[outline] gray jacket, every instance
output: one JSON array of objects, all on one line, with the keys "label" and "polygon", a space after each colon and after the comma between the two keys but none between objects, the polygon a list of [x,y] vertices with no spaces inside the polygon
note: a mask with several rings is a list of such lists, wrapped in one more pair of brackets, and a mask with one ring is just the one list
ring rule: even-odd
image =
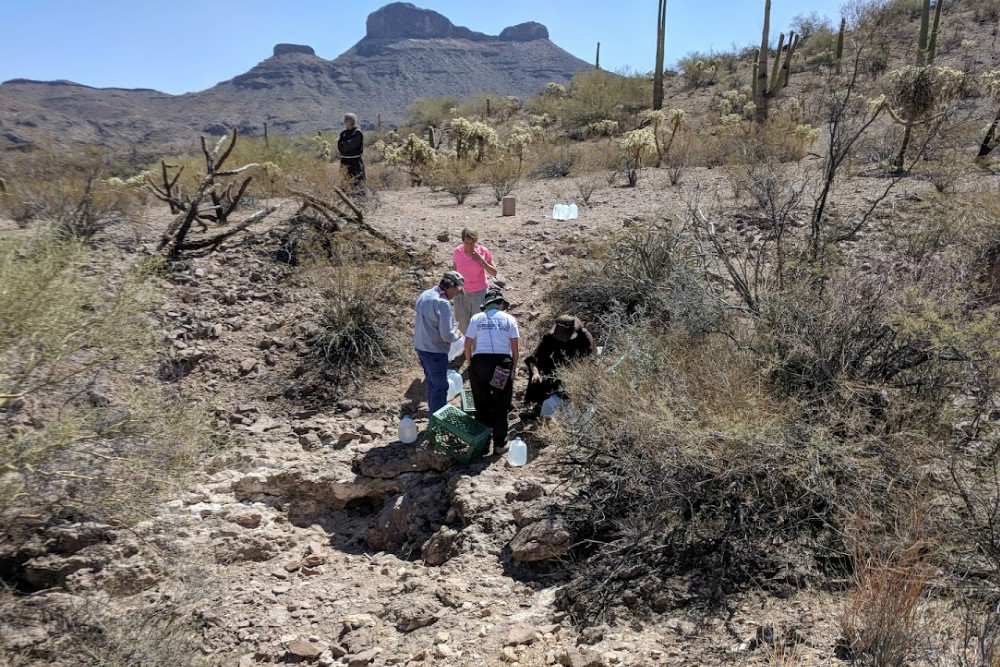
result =
[{"label": "gray jacket", "polygon": [[433,287],[420,294],[415,303],[416,319],[414,334],[414,346],[416,350],[427,352],[448,354],[452,343],[460,338],[455,325],[451,303],[438,287]]}]

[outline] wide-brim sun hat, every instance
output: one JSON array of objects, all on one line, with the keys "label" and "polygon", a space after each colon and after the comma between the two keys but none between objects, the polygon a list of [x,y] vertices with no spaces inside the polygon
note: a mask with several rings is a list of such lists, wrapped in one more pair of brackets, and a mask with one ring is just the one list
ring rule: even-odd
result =
[{"label": "wide-brim sun hat", "polygon": [[552,328],[549,333],[558,340],[562,342],[567,342],[576,338],[578,334],[578,330],[582,325],[576,317],[568,314],[564,314],[556,318],[555,324]]}]

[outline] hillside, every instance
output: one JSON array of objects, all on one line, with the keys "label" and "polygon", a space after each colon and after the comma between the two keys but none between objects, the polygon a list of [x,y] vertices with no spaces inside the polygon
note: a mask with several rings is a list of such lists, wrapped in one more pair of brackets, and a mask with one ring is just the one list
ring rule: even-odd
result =
[{"label": "hillside", "polygon": [[407,104],[425,95],[452,95],[459,98],[481,91],[523,97],[535,94],[549,82],[566,82],[586,63],[550,42],[546,27],[534,22],[506,28],[494,37],[454,25],[445,16],[404,3],[392,3],[368,16],[366,37],[334,60],[322,59],[310,46],[278,44],[271,56],[248,71],[205,91],[177,96],[149,90],[99,89],[67,81],[43,82],[18,79],[0,84],[0,135],[16,146],[47,136],[64,140],[120,146],[167,143],[192,132],[216,132],[235,125],[248,134],[261,134],[264,122],[283,133],[300,134],[339,128],[342,114],[351,110],[359,115],[363,127],[374,127],[379,116],[387,126],[404,121]]}]

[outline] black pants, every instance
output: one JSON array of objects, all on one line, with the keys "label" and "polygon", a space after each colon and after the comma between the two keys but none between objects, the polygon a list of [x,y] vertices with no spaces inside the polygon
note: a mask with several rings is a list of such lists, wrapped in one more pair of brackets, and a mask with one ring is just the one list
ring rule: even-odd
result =
[{"label": "black pants", "polygon": [[341,161],[342,168],[346,171],[352,182],[351,185],[356,188],[362,186],[366,179],[366,175],[364,163],[362,158],[342,158]]},{"label": "black pants", "polygon": [[541,404],[553,394],[563,394],[563,389],[561,381],[556,376],[542,375],[539,381],[530,381],[524,396],[524,404],[532,403]]},{"label": "black pants", "polygon": [[[493,451],[498,451],[506,443],[508,428],[508,415],[512,404],[514,380],[513,360],[509,355],[479,354],[472,357],[469,373],[470,382],[476,409],[476,420],[492,430]],[[490,386],[497,366],[511,371],[504,388],[498,389]]]}]

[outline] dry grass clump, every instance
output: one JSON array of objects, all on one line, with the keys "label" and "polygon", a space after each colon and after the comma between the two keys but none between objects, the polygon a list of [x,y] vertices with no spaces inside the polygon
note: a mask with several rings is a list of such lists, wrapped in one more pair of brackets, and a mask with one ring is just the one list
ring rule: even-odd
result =
[{"label": "dry grass clump", "polygon": [[324,297],[323,307],[318,314],[315,330],[309,341],[314,350],[324,364],[326,378],[340,385],[355,385],[369,373],[384,368],[388,362],[399,357],[405,347],[405,335],[399,322],[403,308],[401,290],[402,275],[393,262],[375,256],[347,239],[332,246],[329,258],[306,268],[306,274]]}]

